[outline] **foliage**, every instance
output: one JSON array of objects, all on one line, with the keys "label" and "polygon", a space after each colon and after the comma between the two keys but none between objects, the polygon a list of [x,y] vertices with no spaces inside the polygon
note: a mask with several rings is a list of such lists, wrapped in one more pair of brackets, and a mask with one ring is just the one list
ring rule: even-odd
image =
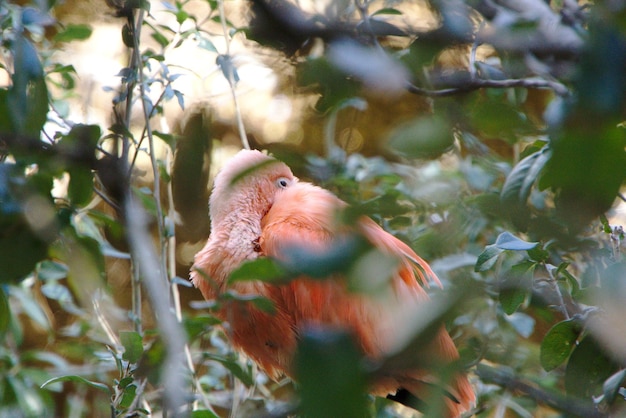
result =
[{"label": "foliage", "polygon": [[[202,1],[202,16],[190,1],[166,2],[167,23],[159,21],[146,0],[108,1],[130,60],[118,73],[119,85],[106,88],[113,96],[109,126],[68,119],[72,98],[88,94],[79,90],[74,65],[57,61],[54,53],[91,37],[91,23],[64,23],[53,18],[61,2],[0,3],[1,40],[10,57],[0,67],[9,79],[0,94],[0,416],[146,416],[163,411],[196,417],[300,414],[307,416],[400,416],[395,402],[364,396],[367,380],[392,368],[426,361],[415,354],[444,320],[463,354],[458,368],[468,369],[479,395],[476,416],[491,416],[509,410],[520,416],[536,416],[547,411],[568,416],[618,416],[626,411],[626,344],[623,319],[626,303],[626,267],[622,257],[624,234],[617,211],[626,174],[626,10],[625,2],[541,2],[426,1],[423,5],[436,23],[428,31],[409,24],[416,2],[336,2],[323,13],[306,12],[287,1],[253,1],[251,19],[236,27],[221,1]],[[238,110],[236,89],[243,76],[227,44],[240,37],[257,55],[290,56],[289,88],[314,98],[321,153],[292,146],[267,146],[304,176],[332,190],[351,205],[342,215],[347,222],[365,214],[408,243],[433,266],[445,286],[425,308],[423,318],[406,318],[413,335],[404,348],[378,365],[364,364],[348,336],[336,330],[304,334],[294,366],[301,385],[272,381],[232,349],[212,312],[224,302],[253,303],[271,313],[273,308],[264,298],[225,291],[217,300],[200,302],[184,276],[190,265],[176,265],[177,243],[206,239],[206,158],[220,139],[209,111],[195,113],[177,135],[155,129],[169,102],[184,110],[188,101],[175,82],[182,77],[166,55],[188,41],[214,56]],[[342,243],[335,256],[295,254],[293,266],[262,260],[243,265],[230,280],[284,280],[296,270],[320,278],[334,271],[345,272],[354,291],[376,292],[380,271],[390,267],[389,261],[357,240]],[[341,148],[340,128],[377,132],[387,120],[385,135],[360,155]],[[395,119],[393,104],[417,98],[427,98],[427,112],[416,109]],[[151,177],[146,182],[138,161],[146,156]],[[239,134],[246,145],[244,120],[238,111]],[[308,49],[317,42],[326,46],[323,54]],[[363,123],[350,116],[372,111]],[[432,370],[443,377],[452,371]]]}]

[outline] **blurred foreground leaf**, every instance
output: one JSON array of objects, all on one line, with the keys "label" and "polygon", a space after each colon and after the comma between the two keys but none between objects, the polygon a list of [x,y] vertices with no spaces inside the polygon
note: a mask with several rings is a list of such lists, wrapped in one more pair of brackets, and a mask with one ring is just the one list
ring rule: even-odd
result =
[{"label": "blurred foreground leaf", "polygon": [[316,418],[336,417],[357,418],[367,416],[366,401],[366,380],[361,365],[359,352],[354,343],[352,336],[343,332],[327,329],[310,329],[303,334],[300,340],[295,360],[296,377],[300,384],[301,412],[305,417]]}]

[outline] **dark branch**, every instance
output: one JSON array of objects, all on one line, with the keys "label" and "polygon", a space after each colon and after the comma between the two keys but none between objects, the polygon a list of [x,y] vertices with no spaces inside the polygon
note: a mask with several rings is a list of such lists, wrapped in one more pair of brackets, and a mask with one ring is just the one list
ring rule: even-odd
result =
[{"label": "dark branch", "polygon": [[458,86],[435,90],[425,89],[411,84],[407,84],[407,90],[412,93],[432,97],[443,97],[472,91],[484,88],[503,88],[520,87],[532,89],[550,89],[560,96],[567,96],[571,93],[566,86],[558,82],[538,78],[516,79],[494,80],[476,78],[465,82]]},{"label": "dark branch", "polygon": [[592,403],[548,391],[544,389],[530,384],[514,375],[510,372],[501,368],[496,368],[480,364],[476,370],[476,374],[485,382],[491,382],[501,386],[513,392],[523,393],[537,402],[551,407],[559,411],[565,412],[572,416],[588,418],[603,418],[608,416],[599,411]]}]

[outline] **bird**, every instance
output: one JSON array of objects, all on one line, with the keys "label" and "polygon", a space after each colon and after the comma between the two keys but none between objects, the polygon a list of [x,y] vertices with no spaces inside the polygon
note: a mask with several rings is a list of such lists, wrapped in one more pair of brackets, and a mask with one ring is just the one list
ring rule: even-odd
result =
[{"label": "bird", "polygon": [[[286,164],[258,150],[241,150],[226,162],[215,178],[209,202],[211,232],[206,244],[195,256],[189,278],[207,300],[214,300],[230,289],[241,295],[258,295],[270,300],[275,308],[271,312],[260,308],[251,303],[224,303],[215,315],[228,323],[228,335],[234,348],[244,353],[255,362],[275,381],[284,375],[293,376],[293,360],[300,338],[308,327],[324,327],[347,330],[354,338],[356,346],[367,359],[380,360],[394,350],[404,318],[429,299],[425,288],[429,281],[442,285],[429,265],[405,243],[386,231],[368,216],[362,216],[352,223],[341,223],[336,214],[348,205],[330,191],[297,178]],[[303,273],[284,282],[270,282],[254,280],[229,282],[230,275],[246,262],[266,258],[288,263],[294,252],[304,249],[311,254],[323,254],[334,249],[336,244],[356,235],[360,236],[379,252],[397,261],[382,282],[385,287],[383,296],[375,297],[350,290],[339,273],[330,273],[328,280],[310,277]],[[371,393],[392,398],[403,391],[418,398],[428,387],[429,371],[411,369],[396,371],[372,384]],[[471,409],[475,402],[475,394],[466,374],[458,371],[447,384],[444,409],[447,417],[456,417]],[[458,360],[460,354],[443,324],[426,349],[432,357],[443,363],[451,363]]]}]

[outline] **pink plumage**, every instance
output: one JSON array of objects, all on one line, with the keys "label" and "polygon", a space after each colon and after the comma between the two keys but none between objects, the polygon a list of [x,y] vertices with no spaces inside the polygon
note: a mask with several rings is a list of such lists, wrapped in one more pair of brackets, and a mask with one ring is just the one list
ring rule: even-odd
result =
[{"label": "pink plumage", "polygon": [[[358,346],[366,356],[375,359],[385,356],[397,347],[402,319],[410,316],[428,296],[423,288],[430,280],[441,285],[430,267],[408,246],[385,231],[368,217],[361,217],[354,226],[339,225],[335,214],[347,205],[330,192],[306,182],[299,182],[286,165],[260,152],[244,150],[231,159],[217,176],[210,200],[211,234],[205,246],[196,256],[191,276],[193,282],[207,299],[212,299],[228,288],[240,293],[264,296],[274,303],[275,313],[271,314],[255,308],[252,304],[234,303],[225,305],[217,314],[231,325],[229,335],[234,346],[244,352],[274,378],[284,374],[291,375],[291,363],[301,330],[309,326],[325,326],[345,329],[354,335]],[[300,276],[287,284],[275,285],[259,281],[227,283],[229,275],[244,262],[265,256],[285,261],[291,248],[304,248],[313,252],[329,251],[337,238],[350,233],[360,234],[381,253],[397,259],[397,267],[390,272],[385,293],[377,298],[348,291],[345,282],[334,277],[322,281]],[[430,377],[426,371],[412,369],[399,372],[375,383],[371,392],[383,396],[401,387],[419,397]],[[468,410],[475,401],[475,395],[465,375],[457,373],[447,389],[458,402],[446,397],[446,416],[457,416]],[[458,351],[443,326],[425,349],[441,362],[452,362],[458,358]]]}]

